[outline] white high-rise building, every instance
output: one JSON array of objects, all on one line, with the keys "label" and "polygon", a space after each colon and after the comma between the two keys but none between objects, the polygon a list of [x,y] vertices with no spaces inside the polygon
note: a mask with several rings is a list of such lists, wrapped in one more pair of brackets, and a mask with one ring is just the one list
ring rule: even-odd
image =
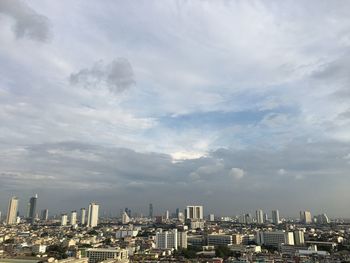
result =
[{"label": "white high-rise building", "polygon": [[303,223],[308,224],[312,223],[312,217],[311,212],[307,211],[300,211],[300,221]]},{"label": "white high-rise building", "polygon": [[320,214],[322,215],[318,215],[317,218],[317,223],[320,224],[328,224],[330,221],[327,215],[325,214]]},{"label": "white high-rise building", "polygon": [[203,206],[187,206],[185,211],[186,213],[186,219],[199,220],[203,220]]},{"label": "white high-rise building", "polygon": [[19,201],[17,197],[12,197],[9,201],[7,216],[6,224],[11,225],[16,224],[17,220],[18,204]]},{"label": "white high-rise building", "polygon": [[67,224],[68,218],[67,214],[62,214],[61,217],[61,226],[66,226]]},{"label": "white high-rise building", "polygon": [[279,211],[277,210],[273,210],[272,213],[272,223],[276,225],[280,223]]},{"label": "white high-rise building", "polygon": [[90,203],[88,210],[88,217],[87,226],[90,227],[96,227],[98,223],[99,205],[95,203]]},{"label": "white high-rise building", "polygon": [[86,223],[86,210],[85,208],[81,208],[80,213],[80,223],[81,225],[85,225]]},{"label": "white high-rise building", "polygon": [[301,230],[296,230],[293,232],[294,236],[294,242],[296,246],[299,246],[304,245],[305,241],[304,236],[304,232]]},{"label": "white high-rise building", "polygon": [[209,214],[209,221],[215,221],[215,215],[213,214]]},{"label": "white high-rise building", "polygon": [[77,212],[76,211],[72,211],[71,214],[70,221],[70,225],[76,225],[77,223]]},{"label": "white high-rise building", "polygon": [[123,212],[122,213],[122,224],[128,224],[130,221],[130,219],[127,213],[125,211]]},{"label": "white high-rise building", "polygon": [[161,249],[171,249],[186,248],[187,246],[187,233],[185,232],[179,232],[175,229],[167,231],[163,231],[162,229],[159,229],[156,234],[156,248]]},{"label": "white high-rise building", "polygon": [[165,220],[169,220],[169,210],[166,210],[165,215]]},{"label": "white high-rise building", "polygon": [[264,214],[262,210],[260,209],[256,211],[256,223],[259,224],[263,224],[264,222]]}]

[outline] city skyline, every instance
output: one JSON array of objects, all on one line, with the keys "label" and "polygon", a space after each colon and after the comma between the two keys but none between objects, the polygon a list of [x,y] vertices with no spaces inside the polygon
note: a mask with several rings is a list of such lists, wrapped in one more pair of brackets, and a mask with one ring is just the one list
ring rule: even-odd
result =
[{"label": "city skyline", "polygon": [[[180,211],[185,219],[199,219],[210,218],[211,214],[217,217],[237,217],[238,222],[239,220],[247,215],[252,219],[255,219],[257,224],[264,224],[266,219],[270,220],[273,224],[277,224],[281,223],[281,218],[286,219],[298,219],[305,223],[311,223],[314,217],[318,219],[325,216],[327,222],[328,220],[327,211],[324,210],[320,212],[301,209],[294,213],[290,212],[282,215],[278,212],[281,210],[275,208],[263,209],[259,208],[254,211],[245,210],[243,211],[223,213],[214,213],[215,210],[209,208],[205,209],[202,205],[186,205],[181,208],[177,207],[171,210],[168,209],[164,210],[160,209],[154,214],[152,203],[147,206],[148,210],[144,208],[140,210],[132,210],[132,214],[130,208],[110,210],[112,209],[104,209],[103,204],[100,210],[101,203],[92,202],[87,205],[87,208],[80,208],[79,216],[77,210],[73,210],[69,213],[67,209],[62,210],[58,210],[52,207],[43,209],[41,208],[41,214],[36,213],[36,216],[32,217],[26,215],[24,210],[20,211],[20,200],[16,195],[8,199],[7,211],[12,210],[12,223],[18,215],[23,220],[28,220],[32,224],[38,219],[45,221],[49,218],[65,216],[65,222],[69,222],[74,226],[78,221],[84,225],[97,225],[98,218],[120,217],[124,214],[127,214],[130,218],[141,216],[147,218],[163,217],[168,219],[172,216],[178,217]],[[331,219],[350,219],[345,217],[339,217],[331,215]],[[6,216],[6,221],[8,221],[8,216],[0,210],[1,214]],[[152,215],[149,213],[151,204],[152,210]],[[14,209],[12,204],[15,199],[15,204]],[[35,194],[36,202],[39,197]],[[324,217],[320,220],[323,221]],[[49,210],[51,211],[49,216]]]},{"label": "city skyline", "polygon": [[350,94],[349,90],[350,36],[349,1],[159,1],[107,1],[102,4],[97,1],[1,0],[0,6],[0,212],[6,214],[9,197],[19,197],[19,210],[23,213],[30,197],[37,193],[40,199],[32,199],[32,210],[39,214],[42,209],[49,209],[49,213],[79,211],[95,200],[103,211],[118,211],[126,207],[149,214],[149,203],[153,204],[154,215],[191,204],[200,204],[209,209],[204,213],[223,214],[278,210],[281,215],[298,215],[299,211],[310,211],[314,214],[350,218],[350,209],[346,201],[350,199]]}]

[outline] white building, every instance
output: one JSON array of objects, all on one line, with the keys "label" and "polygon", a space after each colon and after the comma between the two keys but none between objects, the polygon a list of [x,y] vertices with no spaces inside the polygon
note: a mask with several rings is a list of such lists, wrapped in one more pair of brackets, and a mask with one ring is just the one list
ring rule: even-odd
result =
[{"label": "white building", "polygon": [[300,221],[303,223],[308,224],[312,223],[312,217],[311,212],[307,211],[300,211]]},{"label": "white building", "polygon": [[256,211],[256,223],[259,224],[263,224],[264,222],[264,214],[262,210],[260,209]]},{"label": "white building", "polygon": [[70,225],[76,225],[77,223],[77,212],[75,211],[73,211],[71,212]]},{"label": "white building", "polygon": [[203,220],[203,206],[187,206],[185,211],[185,215],[186,219],[197,220]]},{"label": "white building", "polygon": [[85,225],[86,223],[86,210],[85,208],[81,208],[80,213],[80,223],[81,225]]},{"label": "white building", "polygon": [[61,217],[61,226],[66,226],[67,224],[68,218],[67,214],[62,214]]},{"label": "white building", "polygon": [[294,236],[294,242],[296,246],[300,246],[305,244],[304,233],[302,230],[296,230],[293,232]]},{"label": "white building", "polygon": [[35,254],[44,254],[46,251],[46,245],[42,245],[39,244],[32,246],[32,252]]},{"label": "white building", "polygon": [[179,232],[175,229],[168,231],[164,231],[161,229],[159,229],[156,234],[156,248],[161,249],[178,249],[179,247],[183,248],[187,248],[187,233],[185,232]]},{"label": "white building", "polygon": [[17,197],[12,197],[9,201],[8,209],[7,214],[7,218],[6,222],[8,225],[12,225],[17,223],[17,219],[18,203],[19,201]]},{"label": "white building", "polygon": [[122,224],[128,224],[130,221],[130,219],[127,213],[124,211],[122,214]]},{"label": "white building", "polygon": [[256,240],[258,245],[263,245],[277,247],[281,244],[295,245],[294,244],[294,239],[293,234],[292,232],[276,231],[270,231],[272,232],[264,231],[258,231],[256,235]]},{"label": "white building", "polygon": [[99,205],[93,202],[94,203],[90,203],[88,210],[88,217],[87,226],[93,228],[91,227],[96,227],[98,224],[99,209]]},{"label": "white building", "polygon": [[272,223],[276,225],[280,224],[280,222],[279,211],[277,210],[273,210],[272,213]]},{"label": "white building", "polygon": [[320,224],[328,224],[330,221],[327,215],[325,214],[320,214],[322,215],[318,215],[317,218],[317,223]]},{"label": "white building", "polygon": [[209,214],[209,221],[215,221],[215,217],[214,214]]},{"label": "white building", "polygon": [[128,259],[128,250],[124,249],[112,249],[94,248],[90,248],[86,250],[86,255],[89,259],[89,263],[96,263],[109,259],[113,259],[117,261],[119,260],[119,261]]}]

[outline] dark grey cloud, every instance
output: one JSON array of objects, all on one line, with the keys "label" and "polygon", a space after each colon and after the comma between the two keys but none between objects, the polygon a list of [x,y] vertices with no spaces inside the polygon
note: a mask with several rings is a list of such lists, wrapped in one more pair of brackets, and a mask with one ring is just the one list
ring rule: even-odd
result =
[{"label": "dark grey cloud", "polygon": [[74,85],[81,85],[86,88],[107,88],[111,93],[117,94],[122,92],[130,88],[135,84],[134,75],[132,67],[130,63],[127,59],[123,58],[118,58],[109,63],[105,64],[102,60],[97,62],[90,68],[86,68],[79,71],[70,75],[70,83]]},{"label": "dark grey cloud", "polygon": [[[130,149],[110,147],[77,142],[47,143],[20,147],[16,150],[5,151],[0,152],[0,180],[0,198],[5,201],[10,195],[17,194],[24,200],[36,191],[41,197],[42,206],[54,207],[57,211],[69,210],[93,200],[100,202],[104,211],[115,211],[126,206],[146,212],[147,202],[154,202],[159,210],[174,209],[195,202],[202,203],[211,212],[226,214],[236,214],[262,207],[268,209],[278,208],[289,216],[301,209],[310,209],[316,212],[326,211],[332,215],[349,215],[341,210],[347,205],[343,200],[350,197],[346,188],[350,181],[348,174],[350,145],[332,141],[319,143],[307,143],[303,140],[294,142],[283,149],[275,150],[247,149],[243,150],[225,149],[218,149],[201,158],[174,162],[169,155],[158,153],[141,153]],[[334,191],[342,192],[342,195],[334,195]],[[68,199],[75,200],[68,203]]]},{"label": "dark grey cloud", "polygon": [[47,41],[51,36],[49,19],[45,16],[38,13],[23,1],[19,0],[2,0],[0,3],[0,14],[3,14],[9,16],[14,19],[14,23],[13,30],[17,38],[22,38],[26,37],[38,41]]}]

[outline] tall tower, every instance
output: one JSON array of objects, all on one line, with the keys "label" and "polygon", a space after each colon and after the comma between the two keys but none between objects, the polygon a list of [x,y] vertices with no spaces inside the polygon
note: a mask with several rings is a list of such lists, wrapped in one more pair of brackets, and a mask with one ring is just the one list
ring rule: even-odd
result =
[{"label": "tall tower", "polygon": [[264,222],[263,211],[260,209],[256,211],[256,220],[257,224],[263,224]]},{"label": "tall tower", "polygon": [[7,216],[6,224],[11,225],[16,224],[17,215],[18,207],[18,203],[19,201],[17,197],[12,197],[9,201]]},{"label": "tall tower", "polygon": [[203,218],[203,206],[187,206],[185,212],[186,219],[198,220],[202,220]]},{"label": "tall tower", "polygon": [[149,218],[153,218],[153,205],[151,202],[149,205]]},{"label": "tall tower", "polygon": [[48,209],[45,209],[41,211],[41,218],[43,221],[47,221],[48,219]]},{"label": "tall tower", "polygon": [[73,211],[71,212],[70,225],[76,225],[77,221],[77,212],[75,211]]},{"label": "tall tower", "polygon": [[86,223],[86,210],[85,208],[81,208],[80,213],[80,223],[81,225],[85,225]]},{"label": "tall tower", "polygon": [[88,210],[88,217],[87,226],[89,227],[93,227],[97,226],[98,222],[99,205],[95,203],[90,203]]},{"label": "tall tower", "polygon": [[68,219],[67,214],[62,214],[61,217],[61,226],[66,226],[67,224]]},{"label": "tall tower", "polygon": [[276,225],[278,225],[280,222],[279,214],[279,210],[273,210],[272,213],[272,223]]},{"label": "tall tower", "polygon": [[35,221],[36,214],[37,198],[38,198],[37,193],[35,196],[30,198],[29,205],[29,216],[30,222],[32,225]]}]

